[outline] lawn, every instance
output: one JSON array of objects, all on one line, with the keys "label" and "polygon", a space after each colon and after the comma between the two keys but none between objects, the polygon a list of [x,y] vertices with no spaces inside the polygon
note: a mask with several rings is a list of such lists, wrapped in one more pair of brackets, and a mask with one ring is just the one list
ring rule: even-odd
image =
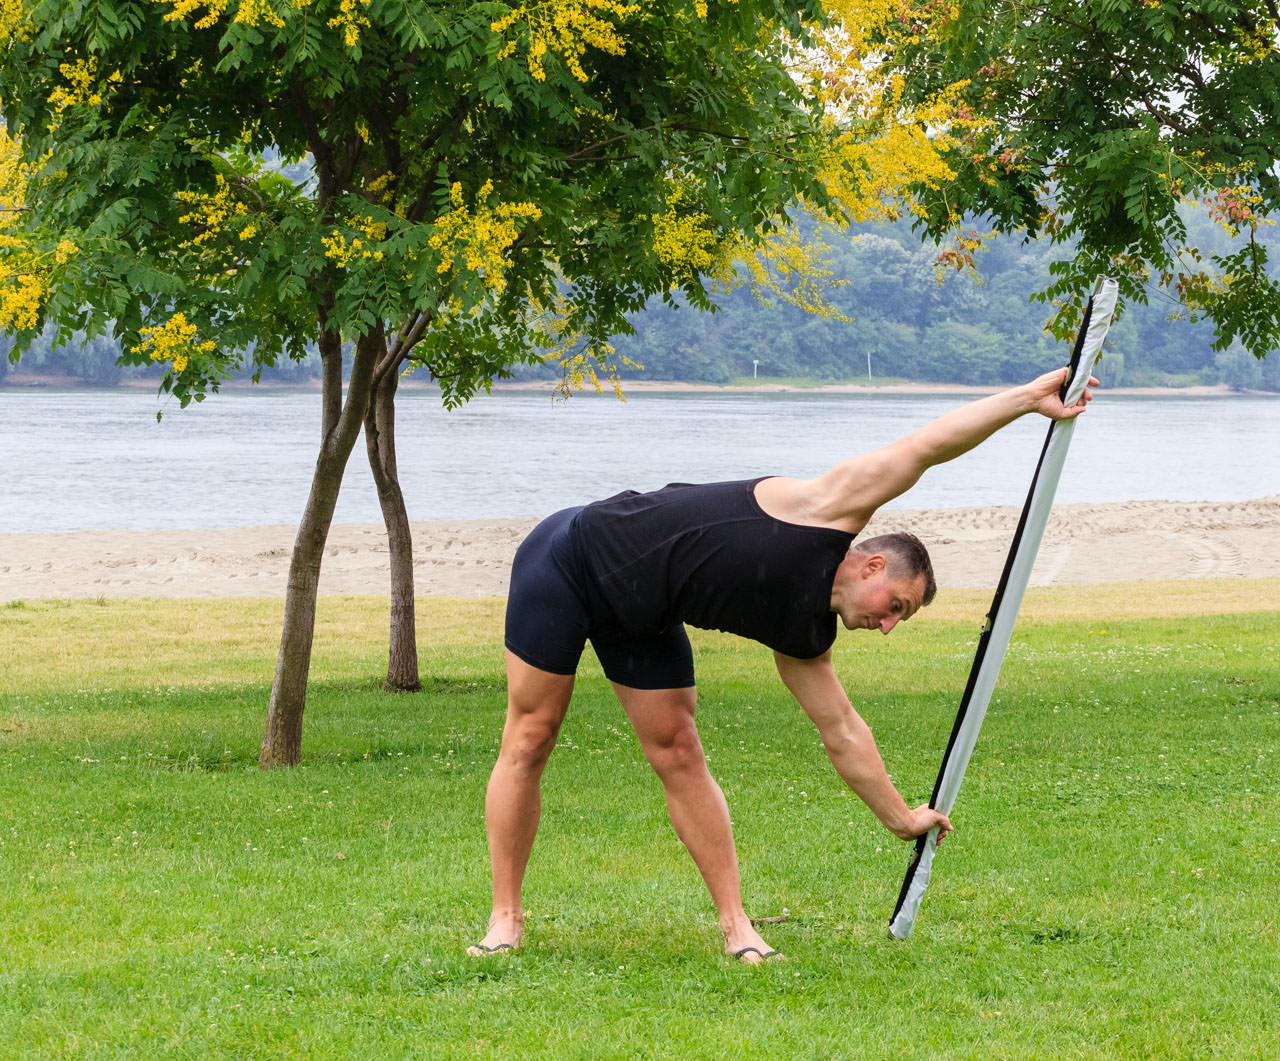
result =
[{"label": "lawn", "polygon": [[[587,665],[546,780],[543,826],[527,882],[529,930],[512,958],[468,959],[462,950],[482,933],[489,894],[481,802],[504,711],[500,601],[424,600],[420,622],[427,690],[408,696],[383,694],[386,599],[323,599],[300,768],[266,773],[256,767],[280,617],[279,601],[42,601],[0,606],[0,1044],[15,1058],[633,1058],[1256,1058],[1280,1056],[1280,973],[1276,902],[1280,887],[1280,580],[1033,589],[1024,610],[912,939],[896,943],[885,931],[910,848],[881,829],[827,766],[816,734],[774,676],[767,651],[724,635],[695,633],[703,742],[734,813],[747,905],[789,960],[750,970],[723,957],[711,902],[666,820],[659,788],[594,661]],[[908,800],[927,799],[968,670],[986,597],[953,591],[889,638],[848,633],[839,640],[837,666]]]}]

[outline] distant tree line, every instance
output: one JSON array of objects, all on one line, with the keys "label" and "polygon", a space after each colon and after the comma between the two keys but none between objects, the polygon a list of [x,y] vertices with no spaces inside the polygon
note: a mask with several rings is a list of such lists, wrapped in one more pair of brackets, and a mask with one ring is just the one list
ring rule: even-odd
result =
[{"label": "distant tree line", "polygon": [[[164,375],[166,366],[149,362],[121,363],[123,352],[120,343],[111,337],[102,336],[87,340],[79,336],[64,344],[55,344],[50,327],[36,339],[22,356],[19,367],[10,363],[9,354],[13,346],[12,337],[0,335],[0,386],[13,375],[66,378],[97,386],[111,386],[132,380],[153,379],[158,384]],[[313,349],[305,358],[262,368],[260,374],[261,382],[294,383],[320,379],[320,357]],[[249,379],[253,371],[246,368],[242,378]]]},{"label": "distant tree line", "polygon": [[[937,245],[923,245],[906,222],[857,227],[838,240],[826,236],[833,264],[829,301],[848,321],[821,318],[786,304],[763,304],[744,286],[721,297],[721,312],[707,314],[655,304],[632,321],[636,334],[614,339],[618,353],[643,366],[642,378],[726,383],[754,375],[820,381],[856,381],[871,378],[970,384],[1013,383],[1063,362],[1063,344],[1044,331],[1051,308],[1028,297],[1049,284],[1051,253],[1048,243],[999,238],[978,254],[977,272],[939,274]],[[1222,383],[1238,389],[1280,390],[1280,358],[1275,351],[1261,362],[1237,345],[1215,351],[1211,324],[1171,318],[1180,307],[1164,300],[1127,306],[1111,331],[1102,371],[1111,386],[1211,385]],[[1207,248],[1228,240],[1210,222],[1187,218],[1192,240]],[[1280,238],[1268,232],[1267,238],[1275,247]]]},{"label": "distant tree line", "polygon": [[[978,255],[977,272],[938,271],[938,246],[922,243],[906,222],[858,226],[836,237],[821,236],[829,248],[832,272],[827,300],[843,319],[812,314],[780,300],[761,301],[747,284],[721,294],[717,313],[655,302],[631,320],[636,333],[615,338],[616,353],[641,368],[622,370],[622,378],[725,384],[751,377],[829,382],[887,379],[984,385],[1016,382],[1062,362],[1063,347],[1043,330],[1050,308],[1028,297],[1048,284],[1051,255],[1047,243],[998,238]],[[1280,391],[1280,357],[1275,352],[1260,362],[1237,345],[1214,351],[1210,324],[1173,318],[1178,307],[1166,302],[1127,306],[1112,329],[1101,372],[1110,386],[1180,386],[1225,384],[1233,388]],[[22,356],[22,373],[66,377],[101,386],[164,375],[161,365],[122,364],[119,344],[102,338],[56,346],[45,337]],[[261,369],[261,381],[285,384],[319,380],[321,359],[314,351],[304,359]],[[1226,242],[1209,221],[1187,220],[1201,247]],[[517,365],[515,378],[552,378],[559,368]],[[6,356],[12,343],[0,335],[0,386],[13,369]],[[1280,248],[1280,237],[1268,231],[1263,239]]]}]

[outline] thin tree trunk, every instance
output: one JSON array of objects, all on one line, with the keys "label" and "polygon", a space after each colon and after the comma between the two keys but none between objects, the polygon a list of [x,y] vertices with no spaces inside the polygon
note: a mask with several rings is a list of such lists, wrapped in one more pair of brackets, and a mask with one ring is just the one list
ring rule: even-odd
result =
[{"label": "thin tree trunk", "polygon": [[312,646],[321,563],[345,467],[359,433],[369,403],[372,374],[385,345],[380,333],[370,333],[358,341],[345,403],[342,399],[341,357],[340,340],[336,333],[323,331],[320,344],[323,369],[323,420],[322,439],[309,496],[294,545],[287,585],[283,629],[259,765],[264,768],[296,765],[301,759],[302,722]]},{"label": "thin tree trunk", "polygon": [[399,361],[389,354],[375,374],[370,402],[365,417],[366,450],[377,490],[388,538],[391,592],[389,652],[386,688],[391,691],[415,691],[421,688],[416,637],[415,593],[411,530],[403,493],[399,483],[395,445],[395,397],[398,386]]}]

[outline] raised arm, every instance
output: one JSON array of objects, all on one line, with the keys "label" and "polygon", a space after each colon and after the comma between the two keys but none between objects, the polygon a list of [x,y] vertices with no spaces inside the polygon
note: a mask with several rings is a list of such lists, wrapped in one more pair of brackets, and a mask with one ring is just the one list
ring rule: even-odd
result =
[{"label": "raised arm", "polygon": [[813,480],[769,480],[757,494],[773,515],[798,522],[837,527],[853,533],[859,532],[880,506],[907,491],[931,467],[952,460],[980,444],[1003,427],[1027,413],[1038,412],[1052,419],[1069,419],[1082,413],[1093,394],[1087,389],[1078,403],[1067,408],[1058,396],[1070,370],[1065,368],[1047,373],[1026,384],[1006,390],[959,407],[881,449],[844,460]]},{"label": "raised arm", "polygon": [[945,815],[924,805],[910,809],[889,777],[869,727],[853,708],[831,665],[830,653],[815,659],[801,660],[775,652],[775,661],[781,678],[817,727],[830,761],[847,785],[894,835],[902,839],[911,839],[939,825],[939,841],[952,829],[951,823]]}]

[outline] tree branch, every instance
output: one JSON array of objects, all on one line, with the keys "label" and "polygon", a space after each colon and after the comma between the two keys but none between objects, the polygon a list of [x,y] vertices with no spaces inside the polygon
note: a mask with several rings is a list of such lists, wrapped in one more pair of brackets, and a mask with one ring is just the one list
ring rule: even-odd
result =
[{"label": "tree branch", "polygon": [[391,348],[392,353],[397,357],[397,364],[402,363],[423,336],[434,315],[433,311],[419,311],[416,315],[416,320],[406,321]]},{"label": "tree branch", "polygon": [[327,440],[338,427],[342,411],[342,373],[341,334],[331,327],[330,317],[334,301],[331,293],[326,293],[320,300],[318,308],[319,335],[318,341],[322,370],[322,439]]},{"label": "tree branch", "polygon": [[293,79],[290,84],[290,94],[294,102],[300,122],[305,132],[309,148],[315,161],[318,185],[317,202],[317,216],[327,217],[327,208],[336,191],[336,164],[329,146],[320,133],[311,104],[301,83]]},{"label": "tree branch", "polygon": [[[634,130],[638,133],[649,133],[661,129],[692,133],[735,144],[750,142],[750,137],[723,133],[715,130],[677,122],[670,122],[661,126],[653,125],[643,129]],[[577,162],[614,161],[623,158],[634,158],[634,155],[618,156],[603,156],[595,153],[611,145],[632,137],[620,134],[585,146],[565,156],[565,162]]]}]

